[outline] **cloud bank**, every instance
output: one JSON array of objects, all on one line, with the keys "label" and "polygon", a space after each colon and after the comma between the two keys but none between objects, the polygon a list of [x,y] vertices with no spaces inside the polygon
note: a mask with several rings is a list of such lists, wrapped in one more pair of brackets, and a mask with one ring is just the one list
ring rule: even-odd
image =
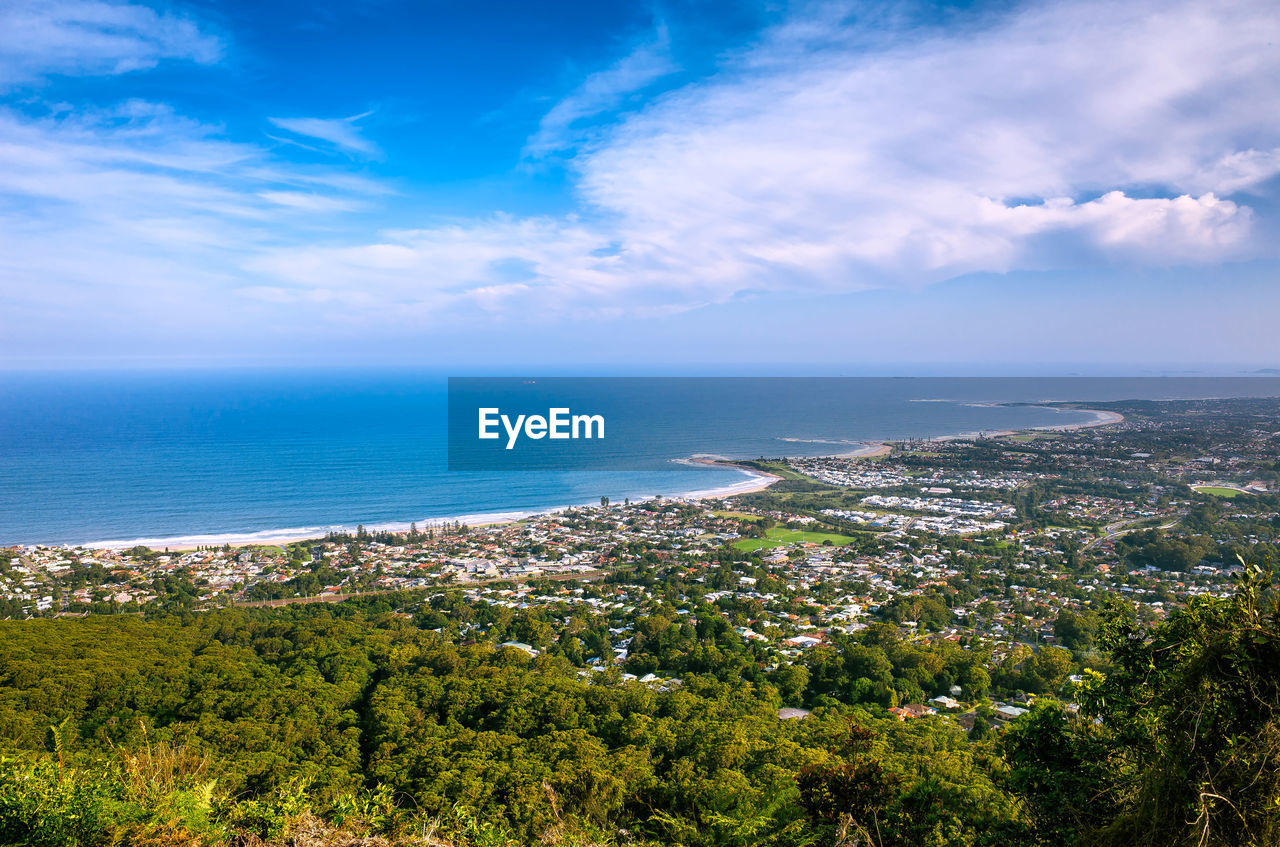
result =
[{"label": "cloud bank", "polygon": [[[567,166],[577,206],[573,214],[406,220],[375,234],[350,221],[350,212],[375,207],[390,192],[354,166],[382,154],[351,118],[262,118],[262,138],[278,128],[348,159],[323,168],[292,163],[262,141],[229,140],[221,127],[183,117],[167,105],[128,99],[108,109],[53,104],[0,110],[0,285],[13,317],[34,322],[78,301],[80,321],[201,319],[225,327],[285,321],[368,332],[370,327],[413,330],[474,316],[517,321],[666,315],[767,291],[813,293],[923,286],[965,274],[1096,266],[1199,265],[1274,255],[1267,214],[1280,162],[1280,18],[1269,1],[1084,3],[1032,4],[942,30],[863,24],[854,6],[823,5],[820,16],[798,13],[721,62],[714,74],[641,101],[634,94],[667,79],[673,68],[664,35],[588,78],[532,128],[522,160],[554,158]],[[0,30],[25,34],[0,44],[0,85],[38,86],[53,74],[119,74],[169,61],[215,63],[224,43],[187,19],[134,4],[85,1],[7,5],[0,12]]]},{"label": "cloud bank", "polygon": [[[291,250],[255,261],[254,269],[303,289],[378,291],[425,301],[478,304],[487,309],[581,314],[654,313],[723,301],[756,290],[846,291],[879,286],[917,286],[977,271],[1031,270],[1099,264],[1161,265],[1216,262],[1251,257],[1263,249],[1249,199],[1280,171],[1280,19],[1269,2],[1040,4],[954,32],[884,31],[868,34],[852,19],[790,20],[732,59],[714,77],[666,94],[577,151],[572,166],[582,207],[574,218],[515,221],[499,218],[393,233],[369,246]],[[551,110],[535,141],[576,113],[581,93]]]}]

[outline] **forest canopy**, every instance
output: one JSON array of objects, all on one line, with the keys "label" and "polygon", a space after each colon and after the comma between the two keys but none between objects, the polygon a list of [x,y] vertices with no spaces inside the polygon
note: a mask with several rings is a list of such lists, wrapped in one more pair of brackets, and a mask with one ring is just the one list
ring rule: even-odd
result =
[{"label": "forest canopy", "polygon": [[[0,835],[5,843],[68,845],[107,843],[274,843],[305,826],[410,841],[430,823],[444,843],[542,843],[986,845],[1265,845],[1280,839],[1280,720],[1280,624],[1269,578],[1254,567],[1233,597],[1196,599],[1161,622],[1145,624],[1120,604],[1091,619],[1062,619],[1063,634],[1100,652],[1101,660],[1076,689],[1077,714],[1049,695],[1000,733],[981,717],[969,733],[943,715],[899,722],[885,708],[956,686],[975,699],[1009,675],[1049,693],[1059,690],[1072,661],[1070,650],[1052,647],[1003,666],[946,641],[905,642],[885,623],[810,652],[803,662],[762,670],[739,639],[725,639],[722,627],[654,619],[637,622],[638,655],[668,675],[661,685],[622,680],[621,669],[587,672],[562,655],[539,655],[487,642],[461,644],[425,625],[449,616],[450,603],[427,604],[416,614],[391,610],[386,600],[273,610],[229,610],[155,618],[115,616],[0,623],[0,732],[8,749],[0,770]],[[806,706],[801,718],[781,720],[780,707]]]}]

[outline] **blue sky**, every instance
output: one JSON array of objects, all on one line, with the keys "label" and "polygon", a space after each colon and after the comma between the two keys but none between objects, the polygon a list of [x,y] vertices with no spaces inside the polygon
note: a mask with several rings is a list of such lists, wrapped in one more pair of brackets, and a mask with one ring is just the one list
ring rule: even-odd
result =
[{"label": "blue sky", "polygon": [[1200,369],[1228,371],[1280,365],[1277,204],[1280,158],[1280,19],[1269,2],[1062,2],[1050,4],[670,3],[170,3],[0,0],[0,239],[0,360],[9,367],[345,364],[499,368],[520,365],[793,365],[840,371]]}]

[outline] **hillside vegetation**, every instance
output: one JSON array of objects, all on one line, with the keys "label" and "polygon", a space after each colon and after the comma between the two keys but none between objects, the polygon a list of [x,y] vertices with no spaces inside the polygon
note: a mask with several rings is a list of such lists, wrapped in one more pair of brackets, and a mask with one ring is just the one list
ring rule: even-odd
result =
[{"label": "hillside vegetation", "polygon": [[[875,698],[908,677],[940,683],[953,646],[895,642],[879,627],[809,654],[804,663],[765,671],[702,632],[678,654],[654,652],[658,664],[679,664],[680,683],[659,687],[621,680],[617,671],[585,673],[565,658],[455,640],[424,627],[438,618],[393,611],[404,598],[280,610],[231,610],[157,618],[113,616],[0,623],[0,843],[32,845],[678,844],[714,845],[1274,845],[1280,838],[1280,623],[1269,579],[1254,568],[1233,597],[1197,599],[1159,624],[1142,625],[1121,605],[1105,613],[1097,636],[1101,660],[1075,693],[1079,715],[1047,698],[1001,733],[976,727],[971,737],[941,716],[898,723]],[[776,710],[789,703],[810,706],[807,718],[780,721]],[[663,627],[642,621],[636,629],[660,643]]]}]

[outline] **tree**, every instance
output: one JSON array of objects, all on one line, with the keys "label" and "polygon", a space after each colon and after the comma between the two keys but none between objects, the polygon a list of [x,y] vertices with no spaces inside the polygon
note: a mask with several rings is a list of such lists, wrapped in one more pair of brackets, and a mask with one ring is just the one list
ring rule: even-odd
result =
[{"label": "tree", "polygon": [[1114,743],[1110,766],[1122,800],[1120,815],[1105,828],[1106,842],[1140,844],[1264,845],[1280,841],[1280,770],[1275,763],[1280,757],[1280,616],[1274,591],[1274,577],[1257,565],[1248,565],[1239,589],[1230,598],[1198,597],[1145,633],[1128,612],[1115,615],[1104,626],[1102,638],[1113,660],[1107,675],[1088,674],[1079,697],[1084,712],[1102,719]]},{"label": "tree", "polygon": [[809,682],[809,672],[803,665],[796,663],[784,663],[768,675],[770,680],[778,690],[780,698],[785,705],[799,705]]},{"label": "tree", "polygon": [[1062,648],[1049,646],[1041,648],[1030,661],[1031,671],[1042,681],[1049,692],[1056,692],[1066,680],[1072,665],[1072,657],[1070,651]]},{"label": "tree", "polygon": [[880,822],[885,818],[887,808],[898,795],[901,777],[885,770],[881,762],[868,754],[875,734],[867,728],[851,723],[845,745],[850,759],[834,765],[811,765],[803,768],[795,775],[801,805],[812,820],[844,833],[844,841],[854,834],[866,842],[881,843]]},{"label": "tree", "polygon": [[1001,740],[1001,748],[1010,767],[1009,782],[1028,804],[1039,844],[1076,844],[1080,833],[1098,828],[1114,811],[1114,796],[1102,791],[1107,751],[1099,732],[1082,722],[1073,722],[1060,705],[1046,701],[1036,705],[1030,713],[1016,721]]},{"label": "tree", "polygon": [[1077,652],[1087,651],[1093,647],[1098,623],[1096,616],[1090,613],[1079,614],[1064,608],[1059,613],[1054,624],[1054,633],[1064,647]]},{"label": "tree", "polygon": [[1040,843],[1190,847],[1264,846],[1280,841],[1280,700],[1280,622],[1271,575],[1250,565],[1238,590],[1229,598],[1197,596],[1162,622],[1143,626],[1129,607],[1113,603],[1102,616],[1097,638],[1100,650],[1109,661],[1106,674],[1087,670],[1077,694],[1082,716],[1076,719],[1054,704],[1044,703],[1015,723],[1003,741],[1012,785],[1033,808]]},{"label": "tree", "polygon": [[987,670],[977,663],[973,663],[964,667],[959,679],[963,696],[969,700],[975,700],[985,696],[991,685],[991,679]]}]

